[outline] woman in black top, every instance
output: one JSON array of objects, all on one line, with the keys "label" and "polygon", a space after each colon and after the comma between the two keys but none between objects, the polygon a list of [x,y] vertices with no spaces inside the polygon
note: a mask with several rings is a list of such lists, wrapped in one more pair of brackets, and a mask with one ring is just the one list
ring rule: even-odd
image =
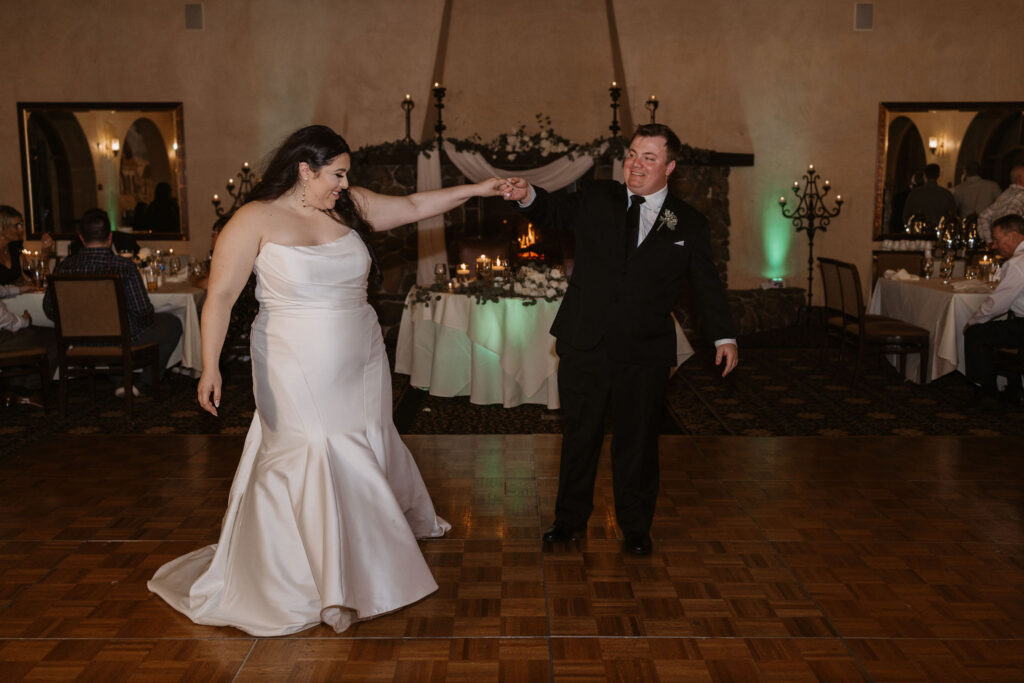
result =
[{"label": "woman in black top", "polygon": [[23,257],[24,221],[22,215],[12,207],[0,204],[0,284],[5,285],[14,284],[21,279],[23,271]]}]

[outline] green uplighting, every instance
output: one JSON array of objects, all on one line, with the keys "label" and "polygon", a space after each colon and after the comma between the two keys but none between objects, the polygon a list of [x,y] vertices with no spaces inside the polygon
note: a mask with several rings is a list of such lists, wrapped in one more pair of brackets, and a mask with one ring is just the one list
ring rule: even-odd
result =
[{"label": "green uplighting", "polygon": [[764,256],[764,262],[761,272],[763,276],[770,278],[783,277],[788,275],[788,257],[794,233],[793,227],[790,221],[783,217],[776,197],[770,197],[762,200],[763,211],[762,216],[762,237]]}]

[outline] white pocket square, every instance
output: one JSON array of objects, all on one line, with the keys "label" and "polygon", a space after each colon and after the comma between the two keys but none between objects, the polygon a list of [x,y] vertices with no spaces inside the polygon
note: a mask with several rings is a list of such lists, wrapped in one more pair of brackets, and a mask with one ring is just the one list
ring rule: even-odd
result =
[{"label": "white pocket square", "polygon": [[684,246],[685,244],[685,240],[682,240],[674,242],[675,245],[680,246]]}]

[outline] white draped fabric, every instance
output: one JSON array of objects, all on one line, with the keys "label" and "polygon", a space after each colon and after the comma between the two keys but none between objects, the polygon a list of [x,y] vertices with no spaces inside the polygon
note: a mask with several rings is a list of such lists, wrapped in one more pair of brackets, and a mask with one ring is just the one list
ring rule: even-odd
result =
[{"label": "white draped fabric", "polygon": [[532,184],[550,191],[558,190],[570,184],[582,176],[593,166],[593,159],[588,153],[571,159],[566,155],[546,165],[532,169],[511,171],[502,170],[492,166],[478,153],[470,151],[460,152],[447,140],[444,144],[444,151],[460,171],[473,182],[478,182],[494,176],[502,177],[517,176],[522,177]]},{"label": "white draped fabric", "polygon": [[[434,277],[433,270],[435,263],[447,263],[447,255],[444,231],[444,216],[440,215],[419,221],[417,241],[418,251],[417,284],[424,285],[432,284]],[[417,192],[442,188],[440,151],[435,148],[428,152],[421,151],[417,160]]]}]

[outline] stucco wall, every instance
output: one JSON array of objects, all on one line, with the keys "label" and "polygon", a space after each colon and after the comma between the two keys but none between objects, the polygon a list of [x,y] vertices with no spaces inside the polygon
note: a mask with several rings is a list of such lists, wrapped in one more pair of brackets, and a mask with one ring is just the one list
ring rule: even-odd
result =
[{"label": "stucco wall", "polygon": [[[1018,34],[1024,23],[1024,4],[1016,0],[881,0],[875,3],[873,32],[853,31],[854,2],[845,0],[614,0],[632,120],[646,121],[643,100],[653,93],[660,99],[659,121],[672,125],[686,143],[722,151],[755,153],[755,167],[735,169],[730,177],[732,222],[730,287],[750,287],[775,274],[802,285],[806,268],[806,240],[779,217],[776,200],[812,162],[847,199],[842,214],[816,242],[816,255],[855,259],[867,273],[870,261],[877,117],[879,101],[1024,100]],[[206,0],[204,31],[184,30],[184,2],[167,0],[37,0],[33,3],[0,0],[5,40],[1,42],[0,127],[0,203],[23,204],[15,103],[19,101],[183,101],[192,253],[206,253],[213,213],[208,200],[244,160],[256,164],[288,131],[315,120],[333,126],[355,146],[395,139],[405,134],[400,101],[407,92],[414,97],[413,132],[423,130],[444,0],[294,0]],[[561,134],[582,142],[606,133],[610,117],[606,90],[614,75],[603,2],[599,0],[453,0],[445,115],[449,135],[491,137],[543,112]]]}]

